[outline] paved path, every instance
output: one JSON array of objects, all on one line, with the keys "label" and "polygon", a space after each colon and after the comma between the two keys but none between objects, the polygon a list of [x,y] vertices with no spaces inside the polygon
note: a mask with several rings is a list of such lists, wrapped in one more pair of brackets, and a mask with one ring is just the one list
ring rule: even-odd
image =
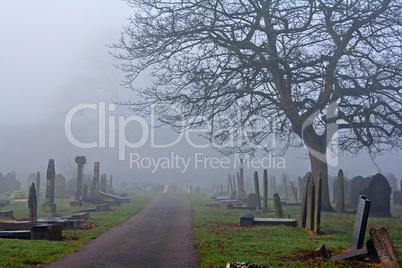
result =
[{"label": "paved path", "polygon": [[152,267],[196,267],[196,260],[193,240],[193,227],[191,213],[191,206],[189,200],[182,197],[163,195],[151,195],[154,199],[136,214],[123,223],[113,228],[107,232],[78,249],[79,250],[45,266],[54,268],[65,267]]}]

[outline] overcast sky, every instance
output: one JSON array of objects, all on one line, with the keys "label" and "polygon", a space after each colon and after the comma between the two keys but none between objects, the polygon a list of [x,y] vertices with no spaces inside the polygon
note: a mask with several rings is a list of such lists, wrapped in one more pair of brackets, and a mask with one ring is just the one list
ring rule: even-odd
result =
[{"label": "overcast sky", "polygon": [[[128,153],[135,153],[134,157],[171,157],[171,153],[194,161],[195,153],[202,153],[209,157],[220,155],[210,150],[194,150],[184,141],[177,146],[166,149],[149,150],[149,143],[135,150],[126,147],[126,160],[119,160],[118,144],[113,148],[108,148],[110,144],[106,141],[104,148],[83,149],[73,145],[65,133],[65,118],[73,107],[85,103],[97,105],[97,110],[86,109],[75,114],[73,134],[82,142],[91,142],[98,139],[97,127],[99,126],[98,113],[101,102],[106,104],[106,118],[122,116],[126,118],[131,115],[124,107],[118,107],[114,110],[108,108],[114,101],[127,100],[133,97],[132,93],[119,86],[123,74],[113,67],[113,59],[108,53],[108,45],[118,42],[121,30],[131,12],[130,8],[124,3],[117,0],[56,1],[36,0],[25,1],[11,0],[0,0],[0,87],[1,91],[0,106],[0,171],[4,175],[14,169],[20,180],[24,181],[31,172],[45,171],[48,159],[55,158],[56,168],[62,166],[66,159],[73,159],[77,155],[87,155],[87,163],[86,171],[91,172],[95,161],[101,162],[101,171],[110,174],[117,173],[125,179],[133,176],[154,179],[166,176],[175,177],[179,183],[185,179],[195,178],[200,179],[213,178],[225,181],[230,170],[200,169],[195,170],[190,168],[183,173],[183,169],[167,169],[152,173],[152,167],[139,170],[129,169]],[[341,158],[338,166],[329,170],[333,174],[341,167],[350,176],[361,175],[366,176],[376,173],[377,170],[367,154],[363,153],[358,158]],[[285,155],[287,170],[292,176],[304,174],[310,166],[302,148]],[[398,179],[402,177],[401,156],[395,153],[376,159],[384,173],[393,172]],[[164,130],[158,133],[171,142],[177,135]],[[135,123],[130,125],[134,132],[139,126]],[[280,173],[284,170],[272,170],[272,173]]]}]

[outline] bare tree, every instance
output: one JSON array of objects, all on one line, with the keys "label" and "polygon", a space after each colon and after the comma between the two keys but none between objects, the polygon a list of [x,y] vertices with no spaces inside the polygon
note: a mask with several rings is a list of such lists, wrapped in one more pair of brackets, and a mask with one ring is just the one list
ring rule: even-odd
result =
[{"label": "bare tree", "polygon": [[[323,210],[332,211],[328,191],[328,154],[333,136],[336,132],[338,136],[337,148],[357,154],[363,148],[367,148],[371,154],[386,149],[401,149],[401,124],[402,46],[401,13],[401,2],[394,0],[174,0],[159,1],[148,0],[126,0],[135,13],[122,34],[120,42],[114,46],[114,56],[121,60],[119,67],[126,72],[125,85],[132,88],[141,97],[140,101],[124,103],[138,113],[149,112],[155,104],[159,105],[160,121],[180,128],[182,118],[186,119],[190,127],[204,126],[206,122],[210,123],[210,140],[225,145],[235,132],[244,126],[253,130],[237,136],[237,146],[221,146],[221,150],[228,153],[238,150],[252,152],[261,147],[268,151],[273,147],[268,136],[276,135],[285,150],[290,146],[299,146],[303,144],[307,147],[313,173],[317,174],[320,169],[323,174]],[[152,75],[152,87],[138,87],[136,79],[140,73],[150,71]],[[167,105],[180,107],[180,114],[171,112]]]}]

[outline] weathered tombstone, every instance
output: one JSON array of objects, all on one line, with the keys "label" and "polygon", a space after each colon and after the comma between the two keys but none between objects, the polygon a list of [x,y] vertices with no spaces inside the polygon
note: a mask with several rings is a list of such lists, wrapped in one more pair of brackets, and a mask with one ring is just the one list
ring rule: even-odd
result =
[{"label": "weathered tombstone", "polygon": [[359,200],[360,193],[362,189],[361,188],[361,183],[363,182],[364,178],[361,176],[356,176],[351,179],[349,183],[349,196],[350,204],[353,205],[357,205]]},{"label": "weathered tombstone", "polygon": [[283,213],[281,201],[278,193],[275,193],[273,196],[273,200],[275,211],[276,217],[279,218],[284,218],[284,214]]},{"label": "weathered tombstone", "polygon": [[240,159],[240,167],[239,165],[240,171],[238,181],[238,190],[236,195],[236,199],[239,200],[246,200],[247,198],[247,194],[245,190],[244,189],[244,172],[243,159]]},{"label": "weathered tombstone", "polygon": [[86,197],[88,196],[89,186],[86,184],[84,184],[83,187],[83,197],[87,198]]},{"label": "weathered tombstone", "polygon": [[259,187],[258,172],[255,172],[254,175],[254,183],[256,195],[257,201],[257,208],[255,209],[260,210],[261,210],[261,203]]},{"label": "weathered tombstone", "polygon": [[228,176],[228,194],[231,193],[235,192],[234,191],[232,182],[230,173]]},{"label": "weathered tombstone", "polygon": [[285,174],[282,174],[282,182],[284,197],[288,198],[287,184],[287,180]]},{"label": "weathered tombstone", "polygon": [[[303,186],[302,188],[304,189],[301,202],[301,211],[299,221],[299,227],[304,228],[306,227],[307,209],[307,186]],[[307,184],[310,179],[311,175],[312,174],[308,172],[305,177],[305,184]]]},{"label": "weathered tombstone", "polygon": [[102,174],[101,177],[100,185],[100,189],[102,192],[106,192],[106,174]]},{"label": "weathered tombstone", "polygon": [[10,172],[12,173],[7,173],[5,177],[4,178],[6,192],[7,191],[11,193],[12,193],[16,191],[20,191],[20,183],[16,178],[15,172]]},{"label": "weathered tombstone", "polygon": [[37,200],[39,201],[41,195],[40,192],[40,173],[38,170],[36,178],[36,190]]},{"label": "weathered tombstone", "polygon": [[310,176],[308,179],[306,189],[307,187],[307,207],[306,224],[306,228],[310,230],[313,230],[314,226],[314,212],[315,204],[314,206],[315,196],[315,187],[313,178]]},{"label": "weathered tombstone", "polygon": [[75,194],[75,200],[80,200],[82,196],[82,192],[81,189],[82,185],[82,181],[83,167],[85,163],[86,165],[86,157],[84,156],[76,156],[75,158],[75,162],[76,162],[78,166],[77,179],[77,190]]},{"label": "weathered tombstone", "polygon": [[263,178],[263,212],[265,213],[269,211],[268,206],[268,176],[267,171],[268,170],[264,169]]},{"label": "weathered tombstone", "polygon": [[393,204],[395,205],[399,205],[401,201],[401,191],[394,191],[393,194]]},{"label": "weathered tombstone", "polygon": [[257,209],[257,195],[252,193],[250,193],[249,195],[248,193],[248,198],[246,202],[246,206],[249,208],[253,209]]},{"label": "weathered tombstone", "polygon": [[94,174],[92,182],[91,187],[89,194],[89,197],[92,198],[97,196],[99,192],[99,180],[100,170],[100,166],[99,162],[95,162],[94,165]]},{"label": "weathered tombstone", "polygon": [[305,181],[306,180],[302,179],[299,175],[298,180],[298,185],[299,195],[300,199],[302,199],[304,191]]},{"label": "weathered tombstone", "polygon": [[35,184],[36,183],[32,182],[29,188],[28,203],[29,212],[29,216],[28,218],[30,222],[34,222],[37,221],[37,200],[36,193]]},{"label": "weathered tombstone", "polygon": [[273,194],[277,193],[277,185],[275,176],[273,176],[272,179],[272,187],[271,187],[273,190]]},{"label": "weathered tombstone", "polygon": [[240,226],[243,227],[249,227],[254,225],[254,218],[253,214],[241,214],[240,219]]},{"label": "weathered tombstone", "polygon": [[62,196],[64,191],[65,191],[66,180],[64,176],[60,174],[57,174],[55,178],[55,196]]},{"label": "weathered tombstone", "polygon": [[382,265],[382,267],[399,268],[400,266],[397,254],[389,237],[388,233],[384,227],[379,225],[376,225],[371,228],[369,232],[373,243],[377,253]]},{"label": "weathered tombstone", "polygon": [[367,178],[363,181],[362,186],[363,187],[362,194],[366,196],[371,202],[370,213],[369,217],[391,217],[390,208],[390,202],[391,188],[389,185],[388,181],[382,174],[378,173],[378,174]]},{"label": "weathered tombstone", "polygon": [[[333,198],[332,200],[334,204],[338,204],[338,192],[339,194],[338,187],[338,176],[334,177],[336,178],[331,179],[332,183],[329,183],[329,185],[332,185]],[[343,186],[344,192],[344,198],[346,197],[345,193],[348,193],[348,189],[347,189],[349,184],[347,179],[344,176]],[[330,179],[330,177],[327,178]],[[336,208],[335,209],[336,211]]]},{"label": "weathered tombstone", "polygon": [[54,159],[49,159],[48,168],[47,168],[46,189],[46,198],[45,202],[42,206],[42,211],[41,215],[45,217],[53,217],[57,216],[56,211],[56,204],[54,204],[54,190],[55,170]]},{"label": "weathered tombstone", "polygon": [[111,174],[110,179],[109,192],[110,193],[112,193],[113,192],[112,187],[113,176]]},{"label": "weathered tombstone", "polygon": [[351,245],[347,247],[353,250],[361,249],[363,246],[364,242],[364,238],[366,230],[369,213],[371,204],[370,200],[368,200],[366,196],[360,195],[358,203],[356,213],[355,221],[353,231]]},{"label": "weathered tombstone", "polygon": [[294,198],[295,198],[295,202],[298,203],[298,197],[297,188],[295,188],[291,180],[290,183],[290,184]]},{"label": "weathered tombstone", "polygon": [[232,183],[233,186],[233,190],[235,191],[232,191],[237,193],[237,191],[236,184],[237,186],[236,181],[235,174],[232,174],[232,178],[233,184]]},{"label": "weathered tombstone", "polygon": [[316,183],[315,190],[315,199],[314,206],[315,204],[314,213],[314,228],[313,228],[315,233],[318,234],[320,233],[320,225],[321,209],[322,189],[322,175],[321,171],[319,171],[318,176]]},{"label": "weathered tombstone", "polygon": [[3,175],[0,171],[0,193],[2,193],[6,191],[5,182],[5,180]]},{"label": "weathered tombstone", "polygon": [[344,178],[342,169],[340,169],[338,173],[337,186],[338,191],[337,196],[337,203],[336,208],[337,212],[344,212],[345,210],[344,185]]}]

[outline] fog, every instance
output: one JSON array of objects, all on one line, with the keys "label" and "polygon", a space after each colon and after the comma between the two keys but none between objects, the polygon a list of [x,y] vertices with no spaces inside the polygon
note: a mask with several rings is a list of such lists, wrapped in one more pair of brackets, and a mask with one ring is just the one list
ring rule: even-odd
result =
[{"label": "fog", "polygon": [[[191,181],[196,185],[208,187],[212,184],[226,182],[228,173],[236,172],[236,156],[229,156],[226,164],[210,162],[212,156],[221,161],[223,156],[211,148],[197,148],[208,143],[192,134],[189,139],[174,132],[167,127],[157,129],[153,137],[150,130],[150,119],[126,121],[132,114],[126,108],[112,103],[134,99],[136,95],[119,85],[124,74],[113,67],[115,61],[110,55],[108,45],[118,42],[122,27],[130,13],[130,8],[120,1],[93,0],[89,1],[15,1],[7,0],[0,2],[0,85],[1,92],[0,105],[0,171],[3,175],[15,170],[22,187],[26,187],[28,175],[39,170],[44,178],[49,158],[55,159],[56,172],[61,173],[66,165],[74,161],[75,156],[84,155],[87,159],[84,172],[89,173],[93,171],[93,162],[100,162],[101,172],[114,176],[118,182],[137,180],[165,183]],[[402,178],[401,155],[385,153],[376,159],[376,166],[366,152],[356,157],[341,156],[337,166],[329,168],[333,176],[341,167],[347,177],[359,175],[368,176],[377,173],[379,168],[384,174],[393,173],[398,180]],[[290,149],[283,158],[284,164],[273,164],[274,160],[266,159],[270,174],[279,175],[283,172],[289,173],[292,178],[303,174],[310,169],[305,149]],[[165,148],[152,148],[152,138],[160,146],[175,143]],[[246,166],[245,176],[250,178],[255,170]],[[77,141],[94,148],[79,148]],[[150,78],[145,77],[137,83],[145,84]],[[129,148],[130,144],[138,144],[137,148]],[[72,136],[68,134],[70,128]]]}]

